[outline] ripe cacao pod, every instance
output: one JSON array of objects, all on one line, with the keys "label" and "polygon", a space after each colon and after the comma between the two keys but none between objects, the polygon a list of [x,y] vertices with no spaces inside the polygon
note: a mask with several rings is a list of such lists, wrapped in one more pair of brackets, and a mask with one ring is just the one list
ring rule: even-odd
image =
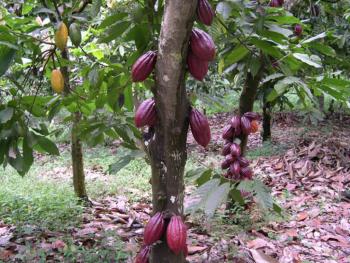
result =
[{"label": "ripe cacao pod", "polygon": [[234,130],[231,125],[228,125],[224,127],[222,138],[226,140],[232,141],[234,134]]},{"label": "ripe cacao pod", "polygon": [[242,167],[240,173],[243,178],[246,179],[251,180],[253,176],[253,171],[250,169],[252,168],[246,167],[243,168]]},{"label": "ripe cacao pod", "polygon": [[260,119],[260,115],[258,113],[254,112],[247,112],[242,115],[245,117],[246,117],[252,121],[253,120],[258,120]]},{"label": "ripe cacao pod", "polygon": [[242,118],[241,116],[241,129],[243,134],[248,135],[251,133],[251,122],[247,117],[243,116]]},{"label": "ripe cacao pod", "polygon": [[301,25],[300,24],[296,24],[298,25],[295,25],[294,30],[294,34],[299,37],[302,35],[303,31],[303,29]]},{"label": "ripe cacao pod", "polygon": [[231,143],[229,142],[225,144],[222,151],[222,155],[225,156],[229,154],[230,154],[230,149]]},{"label": "ripe cacao pod", "polygon": [[281,5],[279,0],[271,0],[269,5],[272,7],[280,7]]},{"label": "ripe cacao pod", "polygon": [[254,133],[258,132],[259,128],[259,125],[257,121],[256,120],[252,120],[254,121],[251,121],[251,132]]},{"label": "ripe cacao pod", "polygon": [[235,143],[233,143],[230,148],[231,152],[231,154],[232,156],[237,158],[238,157],[241,155],[241,149],[239,145]]},{"label": "ripe cacao pod", "polygon": [[209,26],[212,24],[214,16],[214,11],[211,6],[208,0],[199,0],[197,10],[197,14],[199,21],[208,26]]},{"label": "ripe cacao pod", "polygon": [[215,57],[216,50],[215,49],[215,45],[210,35],[205,32],[202,30],[195,28],[194,28],[191,35],[190,42],[191,49],[194,55],[201,60],[208,61],[212,61]]},{"label": "ripe cacao pod", "polygon": [[171,251],[177,255],[182,251],[183,251],[184,247],[186,244],[187,235],[187,231],[186,227],[181,218],[181,216],[172,216],[167,228],[166,238],[168,247],[169,247]]},{"label": "ripe cacao pod", "polygon": [[284,4],[284,0],[278,0],[280,5],[282,6]]},{"label": "ripe cacao pod", "polygon": [[187,61],[188,69],[191,75],[196,79],[200,81],[202,81],[206,75],[208,71],[208,61],[206,61],[202,60],[197,57],[190,51],[189,52],[187,57]]},{"label": "ripe cacao pod", "polygon": [[156,114],[155,103],[154,99],[147,99],[140,104],[136,112],[135,117],[135,124],[138,128],[146,126],[152,126],[155,124],[156,120]]},{"label": "ripe cacao pod", "polygon": [[235,161],[235,158],[231,155],[226,155],[225,160],[222,162],[221,167],[223,170],[229,168],[231,164]]},{"label": "ripe cacao pod", "polygon": [[62,51],[66,48],[68,39],[68,29],[64,22],[60,22],[58,26],[58,30],[56,31],[54,39],[55,41],[56,46]]},{"label": "ripe cacao pod", "polygon": [[239,160],[240,166],[244,168],[244,167],[248,167],[250,163],[249,160],[242,156],[241,156],[237,158],[238,162]]},{"label": "ripe cacao pod", "polygon": [[149,221],[145,228],[144,233],[144,244],[146,245],[150,245],[154,243],[160,239],[163,234],[165,229],[164,226],[164,218],[162,213],[158,212],[149,220]]},{"label": "ripe cacao pod", "polygon": [[154,51],[148,51],[137,59],[135,63],[133,64],[132,69],[132,78],[133,82],[141,82],[145,80],[150,75],[154,68],[156,63],[157,57],[157,53]]},{"label": "ripe cacao pod", "polygon": [[231,126],[235,129],[239,128],[241,124],[241,120],[240,116],[239,116],[235,115],[237,116],[233,116],[231,120]]},{"label": "ripe cacao pod", "polygon": [[82,39],[81,32],[80,28],[79,27],[76,23],[72,23],[69,28],[69,36],[73,44],[77,47],[80,45]]},{"label": "ripe cacao pod", "polygon": [[190,115],[190,125],[192,134],[194,138],[201,146],[205,147],[209,144],[211,137],[210,128],[209,123],[206,117],[200,112],[196,109],[192,109]]},{"label": "ripe cacao pod", "polygon": [[231,174],[235,175],[236,176],[240,174],[241,167],[239,161],[237,160],[233,162],[230,166],[230,170]]},{"label": "ripe cacao pod", "polygon": [[62,74],[60,70],[59,69],[55,69],[52,71],[51,78],[51,85],[53,89],[56,93],[62,93],[64,89],[64,79]]},{"label": "ripe cacao pod", "polygon": [[149,261],[149,256],[151,251],[151,247],[149,246],[145,246],[143,247],[142,247],[137,256],[135,260],[135,263],[148,263]]}]

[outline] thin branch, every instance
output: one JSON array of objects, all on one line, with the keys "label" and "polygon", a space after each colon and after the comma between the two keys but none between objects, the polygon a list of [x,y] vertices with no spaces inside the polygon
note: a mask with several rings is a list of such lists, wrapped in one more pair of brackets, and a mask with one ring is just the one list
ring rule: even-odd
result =
[{"label": "thin branch", "polygon": [[78,10],[73,10],[72,14],[80,13],[84,11],[84,10],[90,2],[91,3],[93,2],[90,0],[84,0],[82,6],[77,9]]}]

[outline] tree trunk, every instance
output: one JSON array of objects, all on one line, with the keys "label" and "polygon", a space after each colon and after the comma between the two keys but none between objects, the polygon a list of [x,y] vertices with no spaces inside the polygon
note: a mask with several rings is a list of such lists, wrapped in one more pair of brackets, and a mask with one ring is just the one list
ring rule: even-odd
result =
[{"label": "tree trunk", "polygon": [[[75,112],[73,117],[73,121],[71,133],[71,153],[73,172],[73,184],[75,193],[77,197],[84,201],[88,201],[88,197],[86,192],[85,183],[85,178],[83,162],[83,156],[82,145],[78,135],[78,128],[81,117],[81,112]],[[65,94],[70,93],[69,70],[67,66],[61,68],[65,83]],[[62,58],[68,61],[69,59],[69,54],[66,48],[62,53]]]},{"label": "tree trunk", "polygon": [[267,102],[264,102],[263,109],[263,131],[262,133],[263,141],[266,141],[271,139],[271,123],[272,117],[271,112],[272,108],[271,103]]},{"label": "tree trunk", "polygon": [[[159,42],[156,69],[156,86],[153,92],[155,97],[158,121],[155,127],[155,134],[154,139],[150,143],[149,149],[152,172],[152,176],[153,212],[163,211],[167,220],[174,214],[179,215],[183,213],[184,184],[183,180],[184,168],[187,159],[186,142],[189,123],[188,118],[190,107],[186,94],[185,81],[185,66],[188,48],[189,38],[193,24],[197,4],[197,0],[166,0]],[[152,249],[151,260],[152,263],[180,263],[184,262],[184,258],[183,253],[176,255],[169,250],[165,240],[163,242]]]},{"label": "tree trunk", "polygon": [[[247,74],[242,93],[241,94],[239,102],[239,114],[242,115],[247,112],[249,112],[253,110],[254,103],[261,78],[262,78],[263,64],[256,76],[253,76],[249,71]],[[246,151],[247,142],[249,137],[245,135],[241,135],[240,137],[241,141],[241,145],[242,155],[244,155]]]}]

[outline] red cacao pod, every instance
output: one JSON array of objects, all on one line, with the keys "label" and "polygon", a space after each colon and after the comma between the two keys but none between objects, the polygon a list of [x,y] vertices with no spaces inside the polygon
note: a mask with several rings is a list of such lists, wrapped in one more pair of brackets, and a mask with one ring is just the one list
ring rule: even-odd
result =
[{"label": "red cacao pod", "polygon": [[250,169],[252,168],[246,167],[243,168],[242,167],[240,173],[243,178],[246,179],[251,180],[253,176],[253,171]]},{"label": "red cacao pod", "polygon": [[231,164],[235,161],[235,159],[232,155],[228,155],[224,158],[226,159],[222,162],[221,167],[222,169],[226,169],[229,168]]},{"label": "red cacao pod", "polygon": [[253,120],[258,120],[260,119],[260,115],[258,113],[254,112],[247,112],[242,115],[245,117],[246,117],[252,121]]},{"label": "red cacao pod", "polygon": [[199,0],[197,10],[197,14],[199,21],[208,26],[209,26],[212,24],[215,13],[210,4],[208,1],[209,0]]},{"label": "red cacao pod", "polygon": [[147,99],[140,104],[136,112],[135,117],[135,124],[138,128],[146,126],[152,126],[155,124],[156,120],[156,116],[155,101],[152,99]]},{"label": "red cacao pod", "polygon": [[278,0],[279,4],[282,6],[284,4],[284,0]]},{"label": "red cacao pod", "polygon": [[251,132],[254,133],[258,132],[259,128],[259,125],[257,121],[256,120],[252,120],[254,121],[251,121]]},{"label": "red cacao pod", "polygon": [[160,239],[163,234],[165,229],[164,226],[164,218],[162,213],[158,212],[149,220],[149,221],[145,228],[144,233],[144,244],[146,245],[150,245],[154,243]]},{"label": "red cacao pod", "polygon": [[166,237],[168,246],[172,252],[173,252],[177,255],[182,251],[183,251],[184,247],[186,244],[187,235],[187,231],[186,227],[181,218],[181,216],[172,216],[167,228],[167,230]]},{"label": "red cacao pod", "polygon": [[294,29],[294,33],[295,35],[300,37],[302,34],[303,33],[303,29],[301,25],[300,24],[296,24],[298,25],[295,25]]},{"label": "red cacao pod", "polygon": [[241,116],[241,129],[243,134],[248,135],[251,133],[251,122],[248,118],[243,116],[242,118]]},{"label": "red cacao pod", "polygon": [[237,159],[239,162],[241,167],[248,167],[250,163],[249,160],[242,156],[238,157]]},{"label": "red cacao pod", "polygon": [[190,74],[196,79],[200,81],[202,81],[206,75],[208,71],[208,61],[206,61],[202,60],[197,57],[190,51],[189,51],[187,59],[187,63]]},{"label": "red cacao pod", "polygon": [[271,0],[269,5],[272,7],[280,7],[281,5],[279,0]]},{"label": "red cacao pod", "polygon": [[151,247],[149,246],[145,246],[143,247],[142,247],[137,256],[135,260],[135,263],[148,263],[149,261],[149,256],[151,249]]},{"label": "red cacao pod", "polygon": [[233,143],[230,148],[231,152],[231,154],[232,156],[237,158],[238,157],[241,155],[241,149],[239,145],[235,143]]},{"label": "red cacao pod", "polygon": [[137,59],[137,61],[133,64],[132,69],[132,78],[133,82],[141,82],[145,80],[151,73],[153,70],[155,66],[157,57],[157,53],[154,51],[148,51]]},{"label": "red cacao pod", "polygon": [[233,116],[231,120],[231,126],[235,129],[239,128],[241,124],[241,120],[240,116],[239,116],[235,115],[237,116]]},{"label": "red cacao pod", "polygon": [[192,109],[190,115],[190,125],[192,133],[194,138],[201,146],[205,147],[209,144],[211,137],[210,128],[209,123],[206,117],[200,112],[196,109]]},{"label": "red cacao pod", "polygon": [[231,153],[230,152],[231,143],[229,142],[225,144],[222,151],[222,155],[225,156]]},{"label": "red cacao pod", "polygon": [[234,134],[234,130],[231,125],[228,125],[224,127],[222,138],[226,140],[227,140],[231,141],[233,138]]},{"label": "red cacao pod", "polygon": [[190,42],[191,49],[194,55],[201,60],[208,61],[212,61],[215,57],[216,50],[215,49],[215,45],[210,35],[205,32],[202,30],[195,28],[194,28],[191,35]]},{"label": "red cacao pod", "polygon": [[235,175],[239,175],[240,173],[241,167],[239,161],[237,161],[237,160],[233,162],[230,166],[230,170],[231,174]]}]

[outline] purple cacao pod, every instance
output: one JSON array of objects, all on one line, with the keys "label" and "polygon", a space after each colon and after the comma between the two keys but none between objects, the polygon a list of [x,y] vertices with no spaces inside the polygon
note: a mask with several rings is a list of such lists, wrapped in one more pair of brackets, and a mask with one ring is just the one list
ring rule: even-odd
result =
[{"label": "purple cacao pod", "polygon": [[253,176],[253,172],[251,168],[247,167],[244,167],[243,169],[242,167],[240,173],[243,178],[246,179],[251,180]]},{"label": "purple cacao pod", "polygon": [[154,99],[147,99],[140,104],[136,112],[135,117],[135,124],[138,128],[146,126],[152,126],[155,124],[156,120],[156,114],[155,103]]},{"label": "purple cacao pod", "polygon": [[201,146],[205,147],[209,144],[211,137],[210,128],[209,123],[206,117],[200,112],[196,109],[192,109],[190,115],[190,125],[192,133],[194,138]]},{"label": "purple cacao pod", "polygon": [[141,82],[145,80],[151,73],[153,70],[155,66],[157,57],[157,53],[154,51],[148,51],[137,59],[137,61],[133,64],[132,69],[132,78],[133,82]]},{"label": "purple cacao pod", "polygon": [[172,216],[167,228],[166,238],[168,247],[169,247],[171,251],[175,253],[177,255],[183,250],[186,244],[187,234],[187,229],[181,218],[181,216]]},{"label": "purple cacao pod", "polygon": [[231,143],[229,142],[225,144],[222,150],[222,155],[225,156],[231,153],[230,152]]},{"label": "purple cacao pod", "polygon": [[201,60],[190,51],[189,51],[188,55],[187,60],[188,69],[191,75],[196,79],[200,81],[202,81],[206,75],[208,71],[208,61]]},{"label": "purple cacao pod", "polygon": [[191,35],[190,42],[191,49],[195,56],[201,60],[208,61],[212,61],[215,57],[216,50],[215,49],[215,45],[210,35],[205,32],[202,30],[195,28],[194,28]]},{"label": "purple cacao pod", "polygon": [[243,114],[243,116],[251,120],[251,121],[255,120],[259,120],[260,119],[260,115],[258,113],[254,112],[247,112]]},{"label": "purple cacao pod", "polygon": [[296,24],[294,28],[294,34],[299,37],[302,35],[303,31],[303,29],[301,25],[300,24]]},{"label": "purple cacao pod", "polygon": [[222,162],[221,167],[223,170],[229,168],[231,164],[235,161],[235,159],[232,155],[228,155],[224,158],[226,159]]},{"label": "purple cacao pod", "polygon": [[233,162],[230,166],[230,170],[231,174],[235,175],[236,176],[240,174],[241,167],[239,161],[237,161],[237,160]]},{"label": "purple cacao pod", "polygon": [[208,26],[209,26],[212,24],[215,13],[210,4],[208,1],[209,0],[199,0],[197,10],[197,14],[199,21]]},{"label": "purple cacao pod", "polygon": [[234,134],[234,130],[231,125],[228,125],[224,127],[222,138],[226,140],[231,141],[233,138]]},{"label": "purple cacao pod", "polygon": [[271,7],[280,7],[281,5],[279,0],[271,0],[269,4]]},{"label": "purple cacao pod", "polygon": [[154,243],[160,239],[163,234],[165,229],[164,226],[164,218],[162,213],[158,212],[149,220],[149,221],[145,228],[144,233],[144,244],[146,245],[150,245]]},{"label": "purple cacao pod", "polygon": [[240,116],[236,116],[238,115],[234,116],[233,116],[231,120],[231,126],[236,130],[238,127],[239,129],[241,124],[241,120]]},{"label": "purple cacao pod", "polygon": [[281,7],[284,3],[284,0],[278,0],[278,1]]},{"label": "purple cacao pod", "polygon": [[250,163],[249,160],[242,156],[238,157],[237,159],[239,162],[241,167],[248,167]]},{"label": "purple cacao pod", "polygon": [[149,246],[145,246],[143,247],[142,247],[137,256],[135,260],[135,263],[148,263],[149,261],[149,256],[151,251],[151,247]]},{"label": "purple cacao pod", "polygon": [[232,156],[237,158],[238,157],[241,155],[241,149],[239,145],[235,143],[233,143],[230,148],[231,152],[231,154]]},{"label": "purple cacao pod", "polygon": [[250,119],[244,116],[242,117],[241,118],[241,129],[243,134],[248,135],[251,133],[251,123]]}]

